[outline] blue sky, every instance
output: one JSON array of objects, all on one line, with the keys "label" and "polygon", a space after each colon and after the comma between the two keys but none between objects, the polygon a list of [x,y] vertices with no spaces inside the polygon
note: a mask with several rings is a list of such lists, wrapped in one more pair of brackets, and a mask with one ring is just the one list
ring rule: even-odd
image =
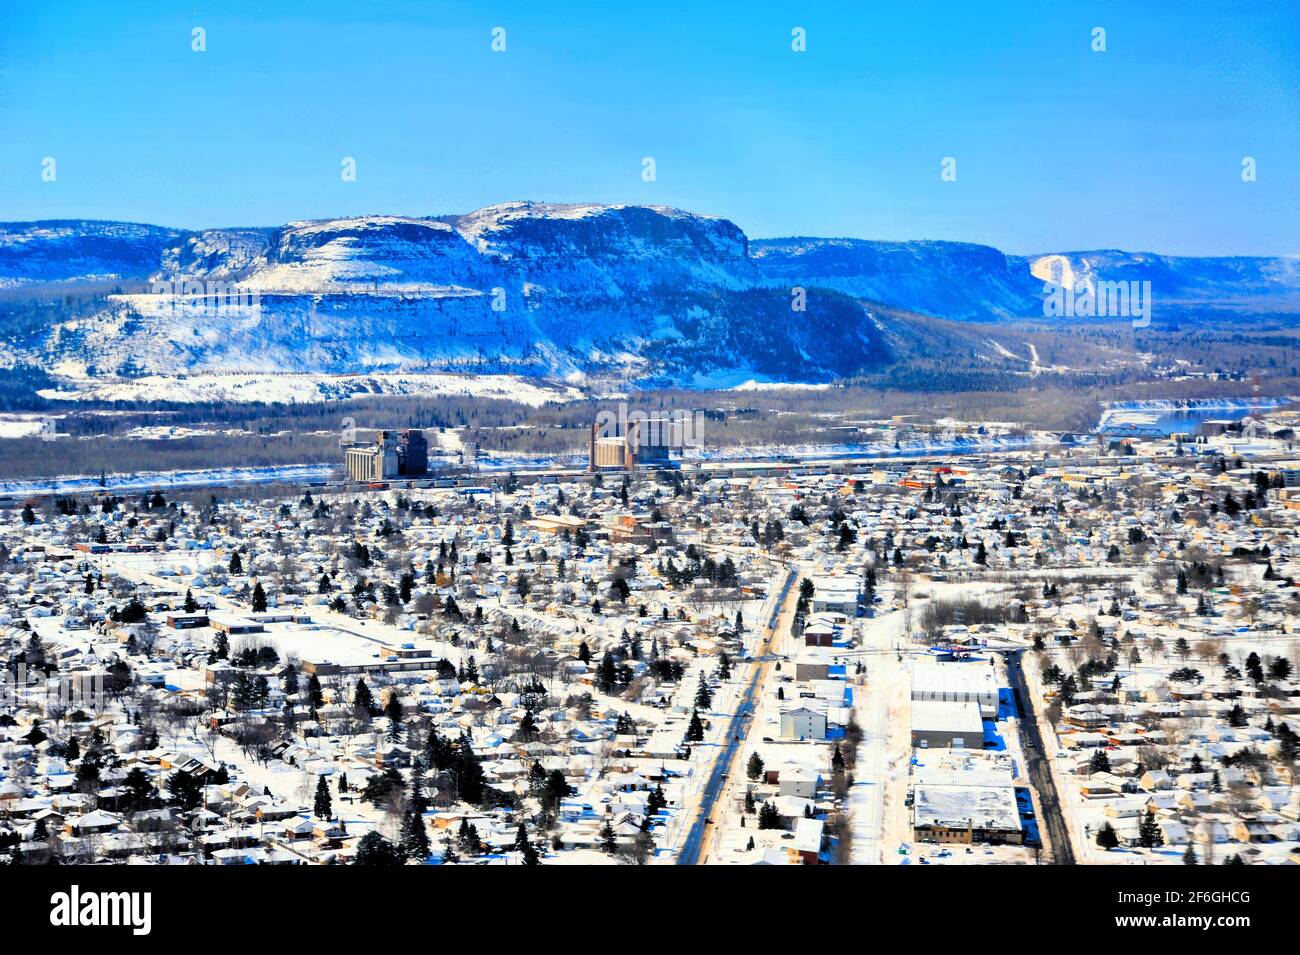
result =
[{"label": "blue sky", "polygon": [[[0,218],[114,218],[188,227],[279,224],[287,220],[379,212],[422,214],[460,212],[507,199],[660,203],[729,217],[754,237],[797,234],[970,240],[1017,252],[1113,247],[1188,254],[1300,254],[1300,4],[1120,3],[875,3],[652,3],[225,2],[27,3],[0,0]],[[341,181],[339,162],[349,155],[357,162],[356,182]],[[55,182],[41,181],[41,162],[48,155],[58,163]],[[807,52],[789,48],[794,26],[807,30]],[[506,28],[506,52],[489,49],[494,26]],[[940,163],[955,157],[957,181],[941,182]],[[205,28],[207,51],[191,51],[191,29]],[[1257,181],[1241,181],[1244,156],[1257,160]],[[641,180],[641,160],[656,159],[656,182]],[[1095,26],[1106,29],[1106,52],[1090,49]]]}]

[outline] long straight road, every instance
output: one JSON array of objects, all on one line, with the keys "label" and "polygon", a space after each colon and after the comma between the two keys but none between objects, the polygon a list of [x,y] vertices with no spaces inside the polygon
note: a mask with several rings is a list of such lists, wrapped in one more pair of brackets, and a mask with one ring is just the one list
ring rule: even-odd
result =
[{"label": "long straight road", "polygon": [[1051,769],[1025,679],[1021,663],[1022,652],[1006,653],[1006,670],[1016,699],[1023,750],[1031,783],[1038,796],[1042,812],[1040,822],[1048,835],[1051,857],[1055,864],[1074,865],[1076,861]]},{"label": "long straight road", "polygon": [[770,657],[775,638],[780,631],[787,610],[791,609],[798,575],[797,571],[791,567],[777,596],[769,619],[764,622],[766,633],[761,645],[761,652],[754,655],[766,658],[754,667],[754,673],[741,701],[728,723],[724,744],[715,759],[701,797],[701,803],[677,859],[678,865],[696,865],[707,860],[710,830],[716,828],[714,817],[716,806],[728,778],[734,776],[739,767],[735,765],[743,742],[749,733],[746,723],[753,711],[755,696],[765,681],[771,665]]},{"label": "long straight road", "polygon": [[883,864],[882,847],[885,826],[885,794],[889,779],[889,708],[896,681],[905,678],[898,658],[900,654],[899,641],[904,636],[905,613],[895,610],[870,619],[864,628],[861,652],[846,654],[849,661],[867,661],[867,685],[858,688],[860,723],[863,733],[855,768],[855,782],[848,796],[852,830],[851,864]]}]

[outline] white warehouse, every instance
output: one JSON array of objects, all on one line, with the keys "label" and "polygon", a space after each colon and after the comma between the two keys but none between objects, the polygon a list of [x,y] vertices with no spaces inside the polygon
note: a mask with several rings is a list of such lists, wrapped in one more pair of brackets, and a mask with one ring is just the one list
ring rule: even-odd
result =
[{"label": "white warehouse", "polygon": [[965,703],[978,703],[981,717],[994,718],[998,711],[998,687],[992,664],[984,661],[963,661],[947,663],[929,660],[918,661],[913,671],[911,700],[915,701]]}]

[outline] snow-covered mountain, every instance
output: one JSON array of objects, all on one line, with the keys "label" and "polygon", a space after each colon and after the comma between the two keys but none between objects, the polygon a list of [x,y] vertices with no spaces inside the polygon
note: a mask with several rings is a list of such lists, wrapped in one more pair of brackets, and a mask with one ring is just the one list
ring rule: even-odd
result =
[{"label": "snow-covered mountain", "polygon": [[178,230],[128,223],[79,220],[48,220],[36,222],[0,222],[0,289],[21,285],[75,281],[87,282],[149,275],[159,268],[165,250],[183,235]]},{"label": "snow-covered mountain", "polygon": [[835,289],[853,296],[928,315],[964,321],[983,321],[1041,315],[1043,282],[1032,277],[1024,262],[990,247],[966,243],[933,241],[893,242],[805,237],[785,239],[754,240],[750,249],[761,271],[771,279]]},{"label": "snow-covered mountain", "polygon": [[[656,207],[508,203],[454,218],[374,216],[290,224],[280,229],[225,229],[163,235],[147,228],[98,223],[85,228],[90,241],[81,251],[48,222],[0,226],[0,244],[16,247],[50,246],[49,276],[107,275],[122,287],[96,310],[56,316],[49,324],[13,323],[26,333],[10,340],[10,361],[28,361],[70,378],[268,371],[342,374],[431,370],[521,373],[568,378],[605,370],[674,383],[759,379],[826,380],[881,366],[889,359],[879,328],[852,298],[827,291],[808,296],[806,311],[792,311],[790,290],[771,287],[751,257],[744,232],[727,220]],[[31,252],[12,264],[0,259],[0,276],[33,293],[45,275]],[[125,234],[134,227],[140,238],[134,258],[112,248],[96,266],[100,233]]]},{"label": "snow-covered mountain", "polygon": [[951,241],[882,242],[853,239],[793,238],[751,241],[751,253],[765,276],[832,288],[853,296],[918,313],[955,320],[984,322],[1043,316],[1044,284],[1053,283],[1095,291],[1098,280],[1118,282],[1150,281],[1156,309],[1166,318],[1193,318],[1208,312],[1251,314],[1300,314],[1300,257],[1180,257],[1114,250],[1055,253],[1015,257],[986,246]]},{"label": "snow-covered mountain", "polygon": [[[1293,259],[1191,259],[1112,251],[1016,258],[985,246],[946,242],[887,242],[810,238],[751,240],[728,220],[663,207],[512,202],[460,216],[414,217],[380,215],[293,223],[277,228],[229,228],[191,232],[124,223],[69,221],[0,224],[0,363],[36,365],[71,379],[239,372],[292,372],[333,375],[457,371],[579,378],[590,373],[615,372],[658,384],[723,385],[746,381],[823,381],[880,369],[894,359],[896,311],[981,322],[1042,315],[1043,281],[1052,276],[1152,280],[1156,296],[1228,310],[1281,312],[1300,309],[1300,265]],[[51,294],[80,284],[102,297],[77,300]],[[880,317],[872,303],[887,306],[893,316]]]},{"label": "snow-covered mountain", "polygon": [[1095,292],[1097,281],[1140,282],[1149,281],[1157,302],[1193,315],[1206,311],[1248,314],[1300,312],[1300,257],[1179,257],[1111,250],[1055,253],[1028,258],[1028,268],[1038,282],[1054,282],[1074,287],[1086,287]]}]

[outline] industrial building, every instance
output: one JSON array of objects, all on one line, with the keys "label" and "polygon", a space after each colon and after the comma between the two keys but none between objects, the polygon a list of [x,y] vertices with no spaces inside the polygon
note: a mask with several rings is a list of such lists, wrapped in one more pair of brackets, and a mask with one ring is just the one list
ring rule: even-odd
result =
[{"label": "industrial building", "polygon": [[979,704],[974,702],[940,702],[915,699],[912,704],[911,742],[913,747],[928,748],[982,748],[984,731]]},{"label": "industrial building", "polygon": [[428,446],[422,430],[406,429],[400,431],[382,430],[356,430],[349,441],[344,443],[346,468],[349,479],[355,481],[381,481],[404,476],[417,477],[428,473]]},{"label": "industrial building", "polygon": [[999,701],[998,689],[993,667],[989,662],[975,660],[947,663],[924,659],[913,668],[911,700],[916,701],[941,702],[972,702],[978,704],[981,717],[990,718],[997,716]]},{"label": "industrial building", "polygon": [[[670,467],[671,461],[669,449],[674,423],[667,419],[627,420],[622,427],[603,425],[600,421],[592,424],[589,440],[589,458],[588,471],[633,470],[639,466],[650,467]],[[609,434],[610,430],[621,430],[621,433]]]}]

